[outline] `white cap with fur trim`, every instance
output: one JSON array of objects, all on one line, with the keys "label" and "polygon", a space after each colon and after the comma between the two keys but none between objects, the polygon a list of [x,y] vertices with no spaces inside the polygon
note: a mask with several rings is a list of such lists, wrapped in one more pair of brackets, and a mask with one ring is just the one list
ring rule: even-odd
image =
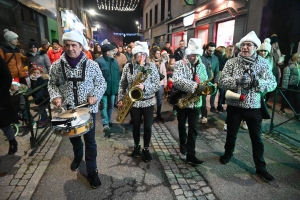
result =
[{"label": "white cap with fur trim", "polygon": [[147,42],[136,41],[134,44],[134,48],[132,50],[132,54],[134,55],[138,53],[146,53],[148,58],[149,54],[149,50],[148,47]]},{"label": "white cap with fur trim", "polygon": [[240,43],[240,45],[244,42],[250,42],[254,43],[257,47],[258,48],[260,47],[261,43],[260,39],[259,39],[254,31],[249,32],[246,36],[245,36],[241,39],[239,43]]},{"label": "white cap with fur trim", "polygon": [[77,30],[72,30],[72,31],[64,33],[62,37],[62,40],[63,42],[68,40],[80,43],[83,46],[84,50],[89,50],[89,47],[87,41],[82,32],[83,31]]},{"label": "white cap with fur trim", "polygon": [[12,85],[15,85],[19,87],[21,86],[20,83],[17,82],[13,80],[12,83]]},{"label": "white cap with fur trim", "polygon": [[267,37],[261,45],[259,50],[267,50],[270,54],[271,48],[271,43],[270,45],[271,40],[268,38]]},{"label": "white cap with fur trim", "polygon": [[201,55],[201,57],[203,53],[202,44],[202,40],[199,38],[190,38],[189,43],[188,41],[188,46],[185,50],[185,55],[189,55],[194,54]]}]

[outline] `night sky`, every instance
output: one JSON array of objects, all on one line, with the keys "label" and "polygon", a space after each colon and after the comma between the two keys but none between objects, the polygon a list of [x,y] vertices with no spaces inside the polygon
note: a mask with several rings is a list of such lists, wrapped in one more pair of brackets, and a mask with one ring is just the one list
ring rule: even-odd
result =
[{"label": "night sky", "polygon": [[[135,10],[136,11],[114,11],[102,10],[104,9],[99,10],[97,6],[97,0],[85,0],[84,3],[86,8],[89,9],[93,9],[100,15],[96,15],[92,17],[93,21],[96,22],[98,21],[104,23],[108,25],[110,24],[115,26],[122,30],[122,32],[127,33],[136,33],[137,31],[137,26],[135,22],[141,19],[143,12],[141,5],[142,0],[140,0],[139,4]],[[126,40],[134,41],[138,39],[140,37],[125,37],[124,40],[125,44],[126,43],[130,42]]]}]

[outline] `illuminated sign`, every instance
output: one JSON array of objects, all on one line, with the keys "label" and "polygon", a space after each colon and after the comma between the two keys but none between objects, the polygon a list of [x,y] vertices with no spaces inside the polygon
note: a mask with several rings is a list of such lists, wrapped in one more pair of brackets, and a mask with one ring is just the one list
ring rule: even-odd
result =
[{"label": "illuminated sign", "polygon": [[205,17],[205,16],[210,14],[211,12],[211,10],[210,9],[206,9],[198,13],[198,18],[200,18]]},{"label": "illuminated sign", "polygon": [[195,15],[196,14],[191,14],[193,15],[190,15],[186,17],[183,18],[183,22],[184,26],[189,26],[193,24],[194,23]]},{"label": "illuminated sign", "polygon": [[115,33],[115,32],[112,34],[119,36],[124,36],[122,37],[131,36],[139,36],[138,33]]}]

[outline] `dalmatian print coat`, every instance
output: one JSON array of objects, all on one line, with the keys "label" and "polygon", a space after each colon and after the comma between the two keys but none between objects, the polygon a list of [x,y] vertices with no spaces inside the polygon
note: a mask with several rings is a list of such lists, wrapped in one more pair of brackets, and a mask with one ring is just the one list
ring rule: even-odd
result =
[{"label": "dalmatian print coat", "polygon": [[245,95],[245,101],[243,101],[232,99],[226,99],[226,104],[231,106],[235,106],[249,109],[250,108],[261,108],[261,94],[272,91],[276,88],[277,84],[274,76],[272,72],[269,68],[269,65],[267,60],[257,55],[253,64],[244,62],[246,61],[240,56],[227,60],[219,80],[219,87],[230,90],[234,92],[238,93],[238,87],[239,87],[236,83],[236,79],[243,75],[245,71],[247,71],[250,69],[255,73],[259,83],[257,87],[253,87],[245,86],[241,87],[241,93]]},{"label": "dalmatian print coat", "polygon": [[[76,78],[80,81],[77,81],[78,105],[86,103],[89,96],[93,96],[97,98],[98,102],[96,104],[89,106],[91,113],[98,113],[98,105],[105,91],[107,86],[105,80],[99,67],[97,63],[89,59],[88,60],[84,54],[74,70],[66,60],[64,54],[59,58],[61,59],[54,62],[51,67],[49,76],[48,89],[50,96],[51,101],[57,97],[62,97],[63,101],[63,106],[71,105],[75,104],[75,98],[73,90],[74,82],[66,79],[67,78]],[[86,60],[86,67],[84,75],[83,72],[83,64]],[[63,63],[65,71],[65,77],[63,74],[63,69],[61,65]]]},{"label": "dalmatian print coat", "polygon": [[[145,66],[144,65],[145,70],[150,69],[151,71],[144,83],[144,95],[142,100],[138,101],[133,104],[133,107],[138,108],[142,108],[151,106],[155,105],[156,101],[155,94],[160,88],[160,77],[157,69],[154,63],[150,62],[150,63]],[[138,64],[134,63],[133,64],[133,72],[131,75],[130,68],[130,64],[128,63],[124,66],[119,86],[118,97],[118,101],[122,101],[135,79],[137,74],[138,74],[140,66]]]},{"label": "dalmatian print coat", "polygon": [[[194,68],[191,64],[187,58],[185,58],[182,60],[177,61],[174,65],[173,82],[175,88],[188,93],[194,93],[195,88],[198,83],[193,80],[193,72]],[[201,58],[200,58],[196,67],[196,74],[200,80],[200,84],[201,83],[205,82],[208,78],[205,65],[202,63]],[[202,106],[202,98],[198,98],[200,100],[190,105],[188,108],[198,108]]]}]

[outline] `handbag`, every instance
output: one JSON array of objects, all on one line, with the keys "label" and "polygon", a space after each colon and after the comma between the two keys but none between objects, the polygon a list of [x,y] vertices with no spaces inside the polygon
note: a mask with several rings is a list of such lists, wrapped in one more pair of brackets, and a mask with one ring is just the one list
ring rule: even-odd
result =
[{"label": "handbag", "polygon": [[186,92],[182,91],[177,89],[173,86],[170,92],[170,94],[167,99],[168,103],[172,104],[173,105],[177,104],[178,100],[178,99],[182,97],[182,95],[186,94]]},{"label": "handbag", "polygon": [[261,105],[260,112],[261,110],[262,119],[268,119],[272,118],[270,116],[270,114],[265,101],[263,97],[261,95]]},{"label": "handbag", "polygon": [[159,72],[160,80],[160,81],[164,79],[165,77],[165,75],[164,75]]}]

